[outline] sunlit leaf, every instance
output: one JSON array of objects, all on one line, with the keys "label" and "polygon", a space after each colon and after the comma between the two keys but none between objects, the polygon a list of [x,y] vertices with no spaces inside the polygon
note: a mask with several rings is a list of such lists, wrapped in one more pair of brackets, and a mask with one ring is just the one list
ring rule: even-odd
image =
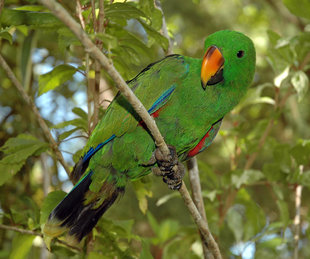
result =
[{"label": "sunlit leaf", "polygon": [[66,193],[62,191],[53,191],[55,192],[50,192],[44,200],[41,208],[40,217],[40,223],[41,225],[46,223],[47,220],[49,215],[51,212],[64,197],[65,197]]},{"label": "sunlit leaf", "polygon": [[263,178],[264,176],[262,172],[258,170],[254,170],[253,169],[249,170],[244,170],[241,174],[233,173],[232,176],[232,184],[233,184],[237,187],[235,188],[240,188],[242,184],[251,184],[256,182]]},{"label": "sunlit leaf", "polygon": [[47,143],[41,141],[30,135],[25,134],[21,134],[14,138],[8,139],[4,145],[0,149],[5,155],[0,161],[0,165],[2,176],[0,179],[0,186],[7,181],[21,169],[27,158],[33,155],[38,155],[43,152],[49,147]]},{"label": "sunlit leaf", "polygon": [[287,202],[282,200],[277,200],[276,203],[278,207],[280,213],[281,221],[282,221],[284,226],[287,226],[289,223],[290,218],[289,213]]},{"label": "sunlit leaf", "polygon": [[112,21],[119,19],[124,19],[128,20],[134,18],[146,17],[146,15],[140,10],[133,5],[133,3],[128,3],[116,3],[109,5],[107,5],[105,9],[105,13],[106,17]]},{"label": "sunlit leaf", "polygon": [[40,76],[39,79],[39,87],[38,94],[39,96],[45,93],[58,87],[64,83],[72,79],[77,70],[75,67],[68,65],[64,64],[56,67],[51,71],[47,73]]},{"label": "sunlit leaf", "polygon": [[153,44],[153,40],[154,41],[158,43],[162,46],[162,48],[166,50],[167,49],[169,44],[168,39],[163,36],[149,25],[144,22],[145,21],[139,20],[140,22],[143,26],[149,37],[148,39],[149,43],[148,46],[150,46]]},{"label": "sunlit leaf", "polygon": [[74,113],[83,119],[86,120],[88,119],[88,114],[82,109],[78,107],[76,107],[72,109],[73,114]]},{"label": "sunlit leaf", "polygon": [[152,191],[151,191],[146,187],[148,186],[144,184],[140,181],[134,181],[133,184],[134,189],[138,200],[139,202],[139,207],[142,213],[145,214],[147,210],[148,206],[147,197],[152,197]]},{"label": "sunlit leaf", "polygon": [[157,8],[155,6],[155,1],[151,0],[140,0],[139,2],[142,10],[150,17],[151,24],[154,29],[156,30],[160,30],[162,26],[162,15],[161,11]]},{"label": "sunlit leaf", "polygon": [[153,259],[154,257],[152,255],[150,251],[150,247],[149,242],[146,241],[148,240],[142,240],[142,250],[139,258],[142,259]]},{"label": "sunlit leaf", "polygon": [[5,28],[7,29],[1,29],[0,32],[0,38],[7,40],[10,42],[11,45],[13,40],[11,33],[9,32],[10,28]]},{"label": "sunlit leaf", "polygon": [[10,255],[9,259],[14,259],[27,258],[27,254],[29,253],[32,246],[32,243],[35,237],[36,236],[31,235],[19,234],[17,234],[13,240],[12,247],[12,251]]},{"label": "sunlit leaf", "polygon": [[309,80],[307,75],[302,71],[296,71],[292,77],[291,81],[297,93],[298,99],[298,101],[301,101],[304,97],[309,87]]},{"label": "sunlit leaf", "polygon": [[283,2],[290,11],[291,12],[297,16],[303,17],[309,19],[310,19],[310,11],[309,13],[310,7],[310,2],[307,0],[300,0],[297,2],[294,0],[283,0]]},{"label": "sunlit leaf", "polygon": [[163,196],[159,199],[158,200],[156,203],[156,206],[160,206],[162,205],[171,199],[177,197],[179,197],[179,194],[177,192],[173,192],[173,193],[165,195],[166,196]]},{"label": "sunlit leaf", "polygon": [[242,214],[243,212],[244,214],[244,207],[240,205],[235,205],[229,209],[226,216],[228,226],[233,233],[237,242],[241,241],[242,239],[244,228],[244,220]]},{"label": "sunlit leaf", "polygon": [[31,26],[34,28],[54,28],[63,26],[62,22],[53,15],[51,13],[45,12],[37,12],[21,10],[8,9],[4,8],[1,13],[1,22],[2,26],[22,25],[26,25]]},{"label": "sunlit leaf", "polygon": [[71,135],[78,130],[80,129],[76,127],[77,128],[74,128],[68,131],[66,131],[62,133],[58,136],[58,139],[61,141],[67,138]]}]

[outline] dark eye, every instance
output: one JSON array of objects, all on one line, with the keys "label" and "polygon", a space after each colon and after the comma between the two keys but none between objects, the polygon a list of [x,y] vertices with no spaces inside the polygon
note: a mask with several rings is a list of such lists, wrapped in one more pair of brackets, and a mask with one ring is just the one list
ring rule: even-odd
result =
[{"label": "dark eye", "polygon": [[243,50],[239,50],[237,53],[237,57],[240,58],[242,58],[244,55],[244,51]]}]

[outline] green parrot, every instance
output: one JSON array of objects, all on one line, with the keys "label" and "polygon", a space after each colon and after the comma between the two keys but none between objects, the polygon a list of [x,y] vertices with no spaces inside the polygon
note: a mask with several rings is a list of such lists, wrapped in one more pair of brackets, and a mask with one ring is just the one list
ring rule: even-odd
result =
[{"label": "green parrot", "polygon": [[[171,145],[179,161],[184,161],[196,155],[210,145],[219,130],[223,117],[237,105],[246,92],[253,79],[255,68],[255,49],[251,40],[241,33],[233,31],[223,30],[208,36],[205,41],[205,53],[202,59],[198,59],[179,55],[170,55],[159,61],[149,65],[133,79],[127,82],[130,88],[141,101],[155,121],[166,142]],[[66,241],[72,244],[80,242],[84,236],[88,234],[96,224],[102,215],[124,191],[127,182],[138,179],[150,173],[154,167],[164,170],[158,160],[154,159],[156,147],[152,137],[141,119],[122,95],[118,94],[108,108],[105,114],[92,133],[84,150],[83,155],[72,171],[73,178],[79,181],[51,213],[43,230],[45,236],[51,239],[67,232]],[[174,185],[170,183],[170,188],[175,189],[180,188],[180,184]]]}]

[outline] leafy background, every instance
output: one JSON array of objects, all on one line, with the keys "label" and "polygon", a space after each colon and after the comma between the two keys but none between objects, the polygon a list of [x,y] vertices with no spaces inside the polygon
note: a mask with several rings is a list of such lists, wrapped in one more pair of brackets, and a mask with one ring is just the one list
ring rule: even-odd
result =
[{"label": "leafy background", "polygon": [[[227,1],[222,0],[188,1],[164,0],[161,2],[174,52],[200,58],[203,54],[203,40],[209,34],[221,29],[239,30],[252,38],[257,50],[257,68],[253,85],[240,105],[225,118],[219,135],[212,146],[198,157],[205,206],[210,228],[219,245],[224,258],[310,258],[309,242],[310,132],[310,96],[308,91],[310,70],[310,1],[243,0]],[[161,180],[151,175],[128,185],[126,195],[107,212],[85,244],[76,250],[60,242],[52,243],[52,254],[45,249],[40,231],[50,211],[72,186],[64,170],[55,157],[42,130],[38,125],[36,116],[26,104],[4,72],[0,68],[0,186],[0,258],[202,258],[202,250],[198,233],[178,193],[169,191]],[[95,82],[97,66],[87,55],[73,34],[35,0],[7,0],[1,14],[0,49],[1,53],[39,109],[68,164],[72,167],[80,155],[80,151],[98,118],[103,115],[109,99],[115,94],[113,83],[104,70],[100,71],[102,86]],[[91,16],[93,6],[90,1],[84,0],[81,3],[86,32],[97,42],[125,79],[130,79],[148,64],[165,56],[168,48],[168,40],[161,35],[162,14],[152,0],[128,1],[104,1],[104,28],[100,31]],[[79,1],[60,1],[77,20],[76,5]],[[302,188],[301,205],[296,207],[296,195]],[[296,216],[300,215],[300,224],[293,223]],[[298,240],[293,238],[299,230]],[[98,94],[106,97],[97,100]]]}]

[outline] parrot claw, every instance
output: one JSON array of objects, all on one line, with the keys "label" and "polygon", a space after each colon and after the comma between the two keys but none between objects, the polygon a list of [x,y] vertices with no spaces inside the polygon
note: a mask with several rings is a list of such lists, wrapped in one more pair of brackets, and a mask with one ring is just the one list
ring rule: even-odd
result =
[{"label": "parrot claw", "polygon": [[167,184],[169,189],[175,190],[179,190],[181,188],[182,184],[182,180],[185,174],[185,169],[183,164],[178,161],[177,153],[175,147],[168,145],[168,147],[170,151],[170,156],[167,162],[167,159],[161,152],[158,148],[155,151],[155,157],[157,161],[158,167],[153,168],[152,171],[156,176],[160,176],[163,177],[163,181]]}]

